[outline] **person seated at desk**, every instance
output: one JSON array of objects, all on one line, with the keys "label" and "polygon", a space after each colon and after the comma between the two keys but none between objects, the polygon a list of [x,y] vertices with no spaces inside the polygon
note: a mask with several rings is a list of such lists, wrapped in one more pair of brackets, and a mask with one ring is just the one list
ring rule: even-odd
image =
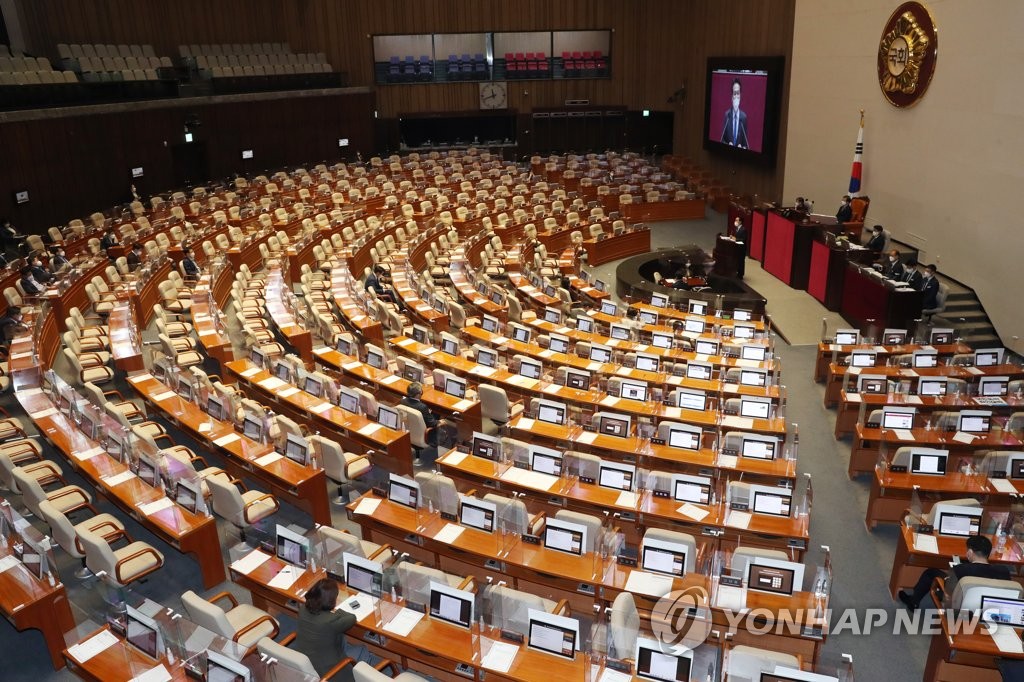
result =
[{"label": "person seated at desk", "polygon": [[9,219],[5,218],[0,223],[0,241],[5,252],[13,247],[17,255],[17,248],[24,239],[24,235],[20,235]]},{"label": "person seated at desk", "polygon": [[916,258],[911,257],[907,262],[905,266],[905,281],[908,286],[916,290],[921,290],[923,282],[923,277],[919,269],[918,270],[919,265]]},{"label": "person seated at desk", "polygon": [[852,211],[851,198],[849,195],[844,195],[841,204],[836,213],[836,222],[841,225],[852,220],[853,215]]},{"label": "person seated at desk", "polygon": [[931,310],[938,307],[938,301],[939,283],[935,276],[937,272],[937,268],[935,264],[930,264],[925,267],[925,271],[922,279],[921,290],[924,294],[922,306],[922,310]]},{"label": "person seated at desk", "polygon": [[29,266],[31,270],[32,275],[36,281],[44,284],[48,283],[54,279],[54,277],[43,263],[41,258],[38,255],[33,257]]},{"label": "person seated at desk", "polygon": [[5,342],[9,342],[20,334],[28,330],[28,326],[23,321],[23,314],[19,306],[10,306],[3,317],[0,317],[0,338]]},{"label": "person seated at desk", "polygon": [[[804,214],[809,214],[812,208],[812,204],[809,201],[802,197],[797,197],[796,202],[794,207],[796,211],[800,212]],[[851,217],[852,215],[852,208],[851,210]]]},{"label": "person seated at desk", "polygon": [[136,243],[132,245],[131,249],[126,256],[126,262],[130,271],[135,271],[142,265],[144,260],[142,244]]},{"label": "person seated at desk", "polygon": [[905,272],[904,266],[900,260],[898,251],[894,249],[889,252],[886,260],[882,265],[882,272],[885,277],[889,279],[898,281],[903,279]]},{"label": "person seated at desk", "polygon": [[866,248],[877,253],[881,252],[885,245],[885,237],[882,225],[876,225],[871,228],[872,231],[872,235],[867,244]]},{"label": "person seated at desk", "polygon": [[109,227],[100,242],[100,246],[104,251],[114,246],[119,244],[116,233],[113,227]]},{"label": "person seated at desk", "polygon": [[52,272],[57,273],[65,270],[66,269],[70,269],[71,265],[70,260],[66,257],[64,249],[61,245],[54,248],[50,261],[50,267]]},{"label": "person seated at desk", "polygon": [[[420,412],[427,430],[425,439],[428,447],[421,450],[419,456],[414,462],[414,466],[431,466],[437,458],[439,443],[444,443],[447,447],[452,435],[453,425],[446,420],[441,419],[431,411],[428,405],[421,399],[424,389],[422,384],[418,382],[413,382],[408,386],[406,396],[401,399],[400,404]],[[443,431],[445,438],[440,438]]]},{"label": "person seated at desk", "polygon": [[[945,575],[945,598],[951,596],[958,581],[966,577],[975,577],[1002,580],[1011,580],[1009,568],[1004,565],[993,565],[988,563],[992,548],[992,543],[986,536],[976,535],[968,538],[966,542],[966,563],[955,564]],[[928,594],[935,579],[944,575],[943,570],[936,568],[928,568],[921,575],[912,592],[901,590],[898,594],[898,598],[909,610],[914,611]]]},{"label": "person seated at desk", "polygon": [[333,610],[338,601],[338,584],[332,579],[322,578],[305,594],[305,602],[299,607],[296,637],[291,648],[306,655],[319,675],[323,676],[335,665],[346,656],[345,633],[351,629],[356,622],[355,616],[343,610]]},{"label": "person seated at desk", "polygon": [[20,272],[21,276],[20,282],[25,293],[31,296],[40,295],[45,292],[45,286],[36,280],[33,275],[31,267],[26,265],[21,268]]},{"label": "person seated at desk", "polygon": [[187,279],[195,280],[199,277],[201,270],[198,264],[195,260],[194,251],[192,248],[187,248],[185,251],[183,260],[181,262],[183,273]]}]

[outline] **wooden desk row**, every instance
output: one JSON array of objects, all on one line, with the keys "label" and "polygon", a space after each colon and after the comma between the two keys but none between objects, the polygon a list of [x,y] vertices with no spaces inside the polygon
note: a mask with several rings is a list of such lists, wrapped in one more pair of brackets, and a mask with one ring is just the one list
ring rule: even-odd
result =
[{"label": "wooden desk row", "polygon": [[824,407],[829,408],[835,407],[839,401],[841,391],[863,375],[879,376],[893,382],[907,382],[908,386],[924,378],[937,378],[958,379],[972,384],[982,377],[1007,376],[1012,380],[1024,378],[1024,368],[1010,364],[1004,364],[982,367],[947,365],[925,368],[910,368],[890,366],[849,367],[832,363],[829,367],[824,398]]},{"label": "wooden desk row", "polygon": [[989,397],[978,398],[948,394],[944,396],[931,396],[905,395],[896,393],[888,394],[864,394],[845,390],[841,391],[836,417],[835,436],[837,440],[854,433],[858,424],[865,425],[867,419],[872,411],[890,407],[912,408],[926,420],[930,420],[932,412],[972,409],[992,411],[994,415],[1005,416],[1024,410],[1024,400],[1015,396],[1002,397],[996,405]]},{"label": "wooden desk row", "polygon": [[963,457],[974,458],[979,451],[996,450],[1024,450],[1024,443],[1017,437],[1006,431],[991,431],[986,434],[966,434],[966,438],[957,436],[956,432],[919,427],[909,430],[893,430],[869,427],[858,424],[855,431],[848,472],[850,478],[863,473],[873,472],[883,449],[888,455],[887,460],[899,447],[914,447],[935,448],[947,450],[950,458]]},{"label": "wooden desk row", "polygon": [[930,348],[934,348],[940,358],[948,358],[958,354],[968,353],[973,350],[964,343],[942,344],[933,346],[912,343],[895,345],[857,344],[836,344],[823,342],[818,344],[813,379],[819,383],[824,382],[828,376],[830,364],[840,365],[839,358],[847,358],[853,352],[858,350],[871,351],[876,353],[877,358],[888,363],[888,358],[898,355],[911,354],[915,351]]}]

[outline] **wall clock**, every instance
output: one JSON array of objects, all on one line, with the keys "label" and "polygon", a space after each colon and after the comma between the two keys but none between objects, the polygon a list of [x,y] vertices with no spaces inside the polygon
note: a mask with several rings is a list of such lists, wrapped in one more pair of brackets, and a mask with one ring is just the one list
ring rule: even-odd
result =
[{"label": "wall clock", "polygon": [[508,103],[507,96],[507,83],[503,82],[484,82],[479,84],[479,102],[480,108],[485,110],[494,109],[502,109],[506,108]]}]

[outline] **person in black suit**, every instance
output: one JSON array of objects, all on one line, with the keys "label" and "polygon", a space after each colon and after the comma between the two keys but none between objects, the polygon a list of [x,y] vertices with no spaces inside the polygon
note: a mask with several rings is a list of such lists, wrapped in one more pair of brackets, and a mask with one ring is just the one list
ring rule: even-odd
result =
[{"label": "person in black suit", "polygon": [[872,232],[872,235],[865,247],[879,254],[885,246],[885,237],[882,225],[876,225],[871,228]]},{"label": "person in black suit", "polygon": [[201,270],[194,258],[194,250],[191,248],[186,248],[182,263],[182,269],[186,278],[191,279],[196,279],[199,277]]},{"label": "person in black suit", "polygon": [[50,260],[50,267],[53,273],[59,272],[71,266],[69,259],[66,257],[64,249],[62,246],[57,246],[54,250],[53,255]]},{"label": "person in black suit", "polygon": [[373,290],[376,294],[378,298],[392,303],[396,303],[396,298],[390,288],[386,287],[384,283],[384,269],[379,265],[375,265],[370,273],[365,280],[364,287],[367,291]]},{"label": "person in black suit", "polygon": [[835,216],[838,224],[842,224],[851,221],[853,216],[852,212],[851,199],[850,195],[844,195],[840,206]]},{"label": "person in black suit", "polygon": [[142,264],[144,259],[143,256],[143,246],[139,242],[132,245],[131,249],[126,256],[126,262],[130,271],[136,271]]},{"label": "person in black suit", "polygon": [[20,282],[22,287],[26,294],[30,295],[37,295],[42,294],[46,288],[35,279],[29,266],[23,266],[20,271],[21,277]]},{"label": "person in black suit", "polygon": [[886,260],[883,265],[882,270],[884,276],[889,279],[898,281],[902,280],[905,274],[904,265],[900,260],[898,251],[894,249],[889,252]]},{"label": "person in black suit", "polygon": [[[1006,565],[993,565],[988,562],[992,549],[992,542],[984,535],[973,535],[966,540],[966,563],[962,562],[952,567],[946,575],[945,586],[945,594],[947,598],[952,595],[959,580],[968,577],[976,577],[1001,580],[1010,580],[1010,572]],[[929,568],[923,572],[912,591],[902,590],[898,593],[899,600],[911,611],[916,610],[921,602],[928,594],[934,579],[945,575],[941,569]]]},{"label": "person in black suit", "polygon": [[31,261],[30,266],[32,275],[35,280],[43,284],[49,283],[54,277],[45,266],[39,256],[35,256]]},{"label": "person in black suit", "polygon": [[811,210],[811,205],[805,198],[801,197],[797,197],[795,205],[795,210],[805,214],[809,214]]},{"label": "person in black suit", "polygon": [[937,297],[939,289],[939,284],[936,275],[937,269],[934,264],[930,264],[925,267],[921,289],[924,294],[922,306],[922,310],[927,310],[934,309],[938,307]]},{"label": "person in black suit", "polygon": [[737,267],[737,274],[738,278],[743,279],[745,272],[745,263],[747,248],[747,227],[738,215],[734,221],[733,241],[743,244],[743,257],[738,260]]},{"label": "person in black suit", "polygon": [[100,244],[101,248],[105,250],[119,243],[118,239],[113,227],[110,227],[101,240]]},{"label": "person in black suit", "polygon": [[740,79],[735,78],[732,83],[732,105],[725,113],[721,142],[727,144],[745,149],[749,148],[749,142],[747,134],[747,114],[740,109],[741,89]]},{"label": "person in black suit", "polygon": [[908,286],[916,290],[921,290],[923,278],[918,268],[918,264],[915,258],[910,258],[906,264],[906,270],[905,281]]},{"label": "person in black suit", "polygon": [[423,465],[430,466],[436,459],[438,455],[438,440],[440,427],[448,422],[438,418],[421,398],[423,393],[423,385],[418,382],[411,382],[407,389],[407,395],[401,399],[400,404],[418,411],[422,415],[427,431],[425,439],[428,447],[421,450],[418,458],[414,461],[414,465],[419,466]]},{"label": "person in black suit", "polygon": [[335,608],[338,598],[338,584],[333,580],[325,578],[315,583],[305,595],[304,603],[300,605],[295,640],[292,648],[308,656],[319,676],[326,675],[336,663],[346,657],[345,634],[357,621],[352,614]]},{"label": "person in black suit", "polygon": [[18,306],[10,306],[3,317],[0,317],[0,338],[4,341],[10,341],[21,333],[27,331],[28,327],[23,321],[23,314],[21,310]]}]

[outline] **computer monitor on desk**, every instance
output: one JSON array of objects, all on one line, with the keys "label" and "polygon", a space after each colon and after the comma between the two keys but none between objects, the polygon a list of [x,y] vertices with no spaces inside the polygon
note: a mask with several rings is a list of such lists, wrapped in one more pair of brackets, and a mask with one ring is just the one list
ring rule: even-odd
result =
[{"label": "computer monitor on desk", "polygon": [[857,382],[857,388],[859,393],[871,395],[878,395],[885,394],[888,388],[887,377],[879,375],[859,375]]},{"label": "computer monitor on desk", "polygon": [[624,325],[616,324],[610,324],[609,333],[610,338],[618,340],[629,340],[631,337],[631,332],[630,328]]},{"label": "computer monitor on desk", "polygon": [[701,318],[689,317],[684,320],[684,330],[687,332],[697,334],[704,334],[706,327],[706,322]]},{"label": "computer monitor on desk", "polygon": [[473,620],[474,593],[453,588],[431,580],[430,584],[429,611],[431,619],[441,620],[468,629]]},{"label": "computer monitor on desk", "polygon": [[129,644],[149,657],[158,661],[164,652],[163,640],[159,625],[151,618],[143,614],[132,606],[126,606],[125,639]]},{"label": "computer monitor on desk", "polygon": [[612,350],[610,347],[596,344],[592,345],[589,359],[594,362],[605,363],[611,362],[612,354]]},{"label": "computer monitor on desk", "polygon": [[621,380],[620,385],[620,397],[625,399],[644,402],[648,399],[648,387],[646,383],[626,380]]},{"label": "computer monitor on desk", "polygon": [[800,563],[755,556],[750,558],[747,568],[746,583],[749,590],[785,596],[792,596],[794,592],[801,591],[804,574],[804,566]]},{"label": "computer monitor on desk", "polygon": [[684,575],[686,571],[688,555],[690,548],[682,544],[652,538],[643,540],[640,550],[640,566],[641,570],[680,577]]},{"label": "computer monitor on desk", "polygon": [[501,455],[501,444],[500,439],[478,432],[474,432],[472,442],[471,453],[475,456],[494,461],[500,460]]},{"label": "computer monitor on desk", "polygon": [[497,353],[494,351],[480,347],[477,347],[475,358],[476,362],[480,365],[494,369],[497,365]]},{"label": "computer monitor on desk", "polygon": [[686,366],[686,378],[700,380],[711,380],[713,371],[713,366],[709,363],[694,361],[689,361]]},{"label": "computer monitor on desk", "polygon": [[835,345],[855,345],[859,343],[860,337],[859,331],[855,329],[837,329],[835,335]]},{"label": "computer monitor on desk", "polygon": [[912,353],[911,358],[911,365],[915,368],[930,368],[938,366],[938,355],[937,351],[921,350],[917,350]]},{"label": "computer monitor on desk", "polygon": [[670,447],[696,451],[700,449],[703,431],[699,427],[683,424],[678,424],[670,427],[667,442]]},{"label": "computer monitor on desk", "polygon": [[702,391],[690,389],[677,389],[675,394],[677,406],[683,409],[702,411],[706,410],[708,402],[706,393]]},{"label": "computer monitor on desk", "polygon": [[567,409],[565,405],[561,403],[540,399],[538,402],[537,413],[536,417],[538,421],[556,425],[564,425],[566,422]]},{"label": "computer monitor on desk", "polygon": [[528,609],[528,631],[527,644],[528,648],[572,660],[580,646],[579,622],[574,619],[552,614],[540,610]]},{"label": "computer monitor on desk", "polygon": [[668,299],[667,295],[655,293],[656,294],[652,294],[650,304],[653,307],[662,308],[667,307],[668,303]]},{"label": "computer monitor on desk", "polygon": [[349,389],[343,387],[339,389],[338,399],[340,408],[350,413],[355,414],[359,414],[360,398],[359,394]]},{"label": "computer monitor on desk", "polygon": [[417,363],[409,361],[405,361],[402,373],[402,378],[410,382],[423,383],[424,375],[424,368]]},{"label": "computer monitor on desk", "polygon": [[543,541],[545,547],[570,554],[581,555],[587,552],[587,530],[586,526],[550,517],[545,522],[544,537]]},{"label": "computer monitor on desk", "polygon": [[978,395],[984,397],[1000,397],[1008,395],[1008,386],[1010,379],[1008,376],[999,376],[997,377],[983,377],[979,380],[978,389]]},{"label": "computer monitor on desk", "polygon": [[598,486],[628,492],[634,489],[636,477],[636,467],[633,465],[606,461],[602,460],[599,467]]},{"label": "computer monitor on desk", "polygon": [[880,427],[884,429],[912,429],[916,411],[916,408],[893,408],[887,407],[882,410]]},{"label": "computer monitor on desk", "polygon": [[835,676],[804,671],[786,667],[776,666],[773,672],[762,672],[760,678],[754,682],[839,682],[839,678]]},{"label": "computer monitor on desk", "polygon": [[918,382],[917,393],[920,396],[929,396],[938,397],[945,396],[947,392],[947,379],[944,377],[920,377]]},{"label": "computer monitor on desk", "polygon": [[511,338],[515,341],[523,343],[529,343],[531,334],[529,329],[516,323],[511,323],[510,326],[512,331]]},{"label": "computer monitor on desk", "polygon": [[493,532],[496,518],[496,504],[470,497],[462,496],[460,500],[459,521],[461,525],[489,533]]},{"label": "computer monitor on desk", "polygon": [[383,576],[383,565],[378,562],[368,560],[345,551],[343,555],[345,584],[350,589],[360,593],[374,597],[378,597],[382,594]]},{"label": "computer monitor on desk", "polygon": [[974,354],[974,367],[980,367],[995,366],[1002,363],[1005,349],[1000,348],[977,349]]},{"label": "computer monitor on desk", "polygon": [[294,532],[281,525],[276,523],[276,555],[279,559],[300,568],[305,569],[310,550],[310,540],[302,535]]},{"label": "computer monitor on desk", "polygon": [[291,460],[302,466],[306,466],[309,462],[309,444],[306,439],[291,433],[287,433],[283,453],[287,459]]},{"label": "computer monitor on desk", "polygon": [[668,649],[659,641],[643,638],[638,638],[634,659],[636,663],[636,673],[637,677],[658,682],[689,682],[693,656],[693,649]]},{"label": "computer monitor on desk", "polygon": [[536,446],[530,445],[528,453],[530,470],[551,475],[558,476],[561,474],[563,461],[561,451],[541,446]]},{"label": "computer monitor on desk", "polygon": [[591,377],[590,373],[582,370],[566,369],[564,373],[566,387],[573,388],[579,390],[586,391],[590,389]]},{"label": "computer monitor on desk", "polygon": [[773,437],[747,433],[742,435],[742,441],[739,453],[741,457],[749,459],[755,459],[767,461],[774,460],[777,456],[779,447],[779,443],[778,439]]},{"label": "computer monitor on desk", "polygon": [[389,501],[414,509],[418,508],[421,493],[419,484],[414,480],[394,474],[389,474],[388,491],[387,496]]},{"label": "computer monitor on desk", "polygon": [[312,375],[307,375],[304,381],[303,390],[313,396],[319,398],[323,396],[324,386],[322,380]]},{"label": "computer monitor on desk", "polygon": [[489,315],[483,315],[481,321],[481,326],[484,331],[495,334],[499,333],[500,325],[499,320]]},{"label": "computer monitor on desk", "polygon": [[953,343],[955,336],[953,329],[943,328],[933,328],[930,333],[929,338],[929,343],[932,345],[947,345]]},{"label": "computer monitor on desk", "polygon": [[393,408],[381,405],[378,409],[377,418],[378,423],[384,427],[395,431],[400,430],[400,423],[399,414],[397,410]]},{"label": "computer monitor on desk", "polygon": [[906,343],[907,331],[903,329],[884,329],[882,336],[882,343],[885,345],[900,345]]},{"label": "computer monitor on desk", "polygon": [[517,373],[522,376],[532,379],[540,379],[543,374],[543,367],[541,363],[527,358],[522,358],[519,363]]},{"label": "computer monitor on desk", "polygon": [[445,376],[444,392],[447,394],[460,400],[464,399],[466,397],[467,387],[466,381],[456,377],[450,376]]},{"label": "computer monitor on desk", "polygon": [[560,310],[550,307],[544,308],[543,321],[553,324],[560,324],[562,319],[562,314]]},{"label": "computer monitor on desk", "polygon": [[597,427],[598,432],[602,434],[622,438],[630,437],[631,417],[623,414],[606,413],[601,415]]},{"label": "computer monitor on desk", "polygon": [[652,346],[663,349],[670,349],[673,347],[674,337],[670,334],[659,332],[652,332]]},{"label": "computer monitor on desk", "polygon": [[966,433],[973,433],[986,434],[990,431],[992,411],[980,410],[964,410],[959,413],[957,427],[958,431]]},{"label": "computer monitor on desk", "polygon": [[549,341],[548,350],[555,353],[563,353],[561,354],[568,353],[570,341],[568,337],[558,334],[553,333],[549,335]]},{"label": "computer monitor on desk", "polygon": [[943,508],[936,512],[934,517],[938,534],[943,536],[966,537],[979,534],[983,512],[981,508],[961,507],[956,509],[948,508]]},{"label": "computer monitor on desk", "polygon": [[247,666],[234,660],[227,656],[211,649],[206,649],[207,665],[204,682],[251,682],[251,672]]},{"label": "computer monitor on desk", "polygon": [[744,418],[765,419],[769,419],[771,415],[772,401],[769,399],[764,399],[749,397],[742,397],[740,400],[739,416]]},{"label": "computer monitor on desk", "polygon": [[677,501],[705,505],[710,504],[713,482],[710,477],[698,476],[687,474],[671,474],[671,497]]},{"label": "computer monitor on desk", "polygon": [[604,314],[609,316],[618,317],[618,308],[616,304],[611,301],[606,300],[602,301],[600,311]]},{"label": "computer monitor on desk", "polygon": [[644,310],[640,310],[638,314],[638,319],[642,325],[658,325],[658,315],[656,312]]},{"label": "computer monitor on desk", "polygon": [[593,319],[587,315],[578,315],[576,321],[576,330],[586,333],[591,333],[594,328],[594,323]]},{"label": "computer monitor on desk", "polygon": [[791,489],[756,485],[750,485],[750,511],[754,513],[787,518],[791,516],[793,491]]},{"label": "computer monitor on desk", "polygon": [[739,384],[744,386],[761,387],[767,387],[769,383],[768,371],[760,370],[741,368],[740,375]]},{"label": "computer monitor on desk", "polygon": [[943,476],[946,474],[947,466],[948,452],[943,450],[924,448],[915,448],[911,450],[910,456],[911,460],[910,473],[915,474]]},{"label": "computer monitor on desk", "polygon": [[708,302],[700,300],[691,299],[688,304],[688,311],[690,314],[703,316],[708,314]]},{"label": "computer monitor on desk", "polygon": [[418,343],[426,345],[432,345],[431,332],[424,325],[414,324],[412,330],[412,338]]},{"label": "computer monitor on desk", "polygon": [[981,619],[985,622],[997,625],[1006,625],[1016,628],[1024,628],[1024,600],[990,595],[983,595],[981,599]]},{"label": "computer monitor on desk", "polygon": [[751,325],[741,324],[735,324],[733,327],[733,339],[754,339],[756,328]]},{"label": "computer monitor on desk", "polygon": [[877,355],[874,351],[862,350],[851,351],[849,359],[849,366],[861,368],[865,367],[872,367],[876,365]]},{"label": "computer monitor on desk", "polygon": [[703,339],[697,339],[695,345],[695,351],[698,355],[717,356],[720,354],[720,345],[718,341]]}]

